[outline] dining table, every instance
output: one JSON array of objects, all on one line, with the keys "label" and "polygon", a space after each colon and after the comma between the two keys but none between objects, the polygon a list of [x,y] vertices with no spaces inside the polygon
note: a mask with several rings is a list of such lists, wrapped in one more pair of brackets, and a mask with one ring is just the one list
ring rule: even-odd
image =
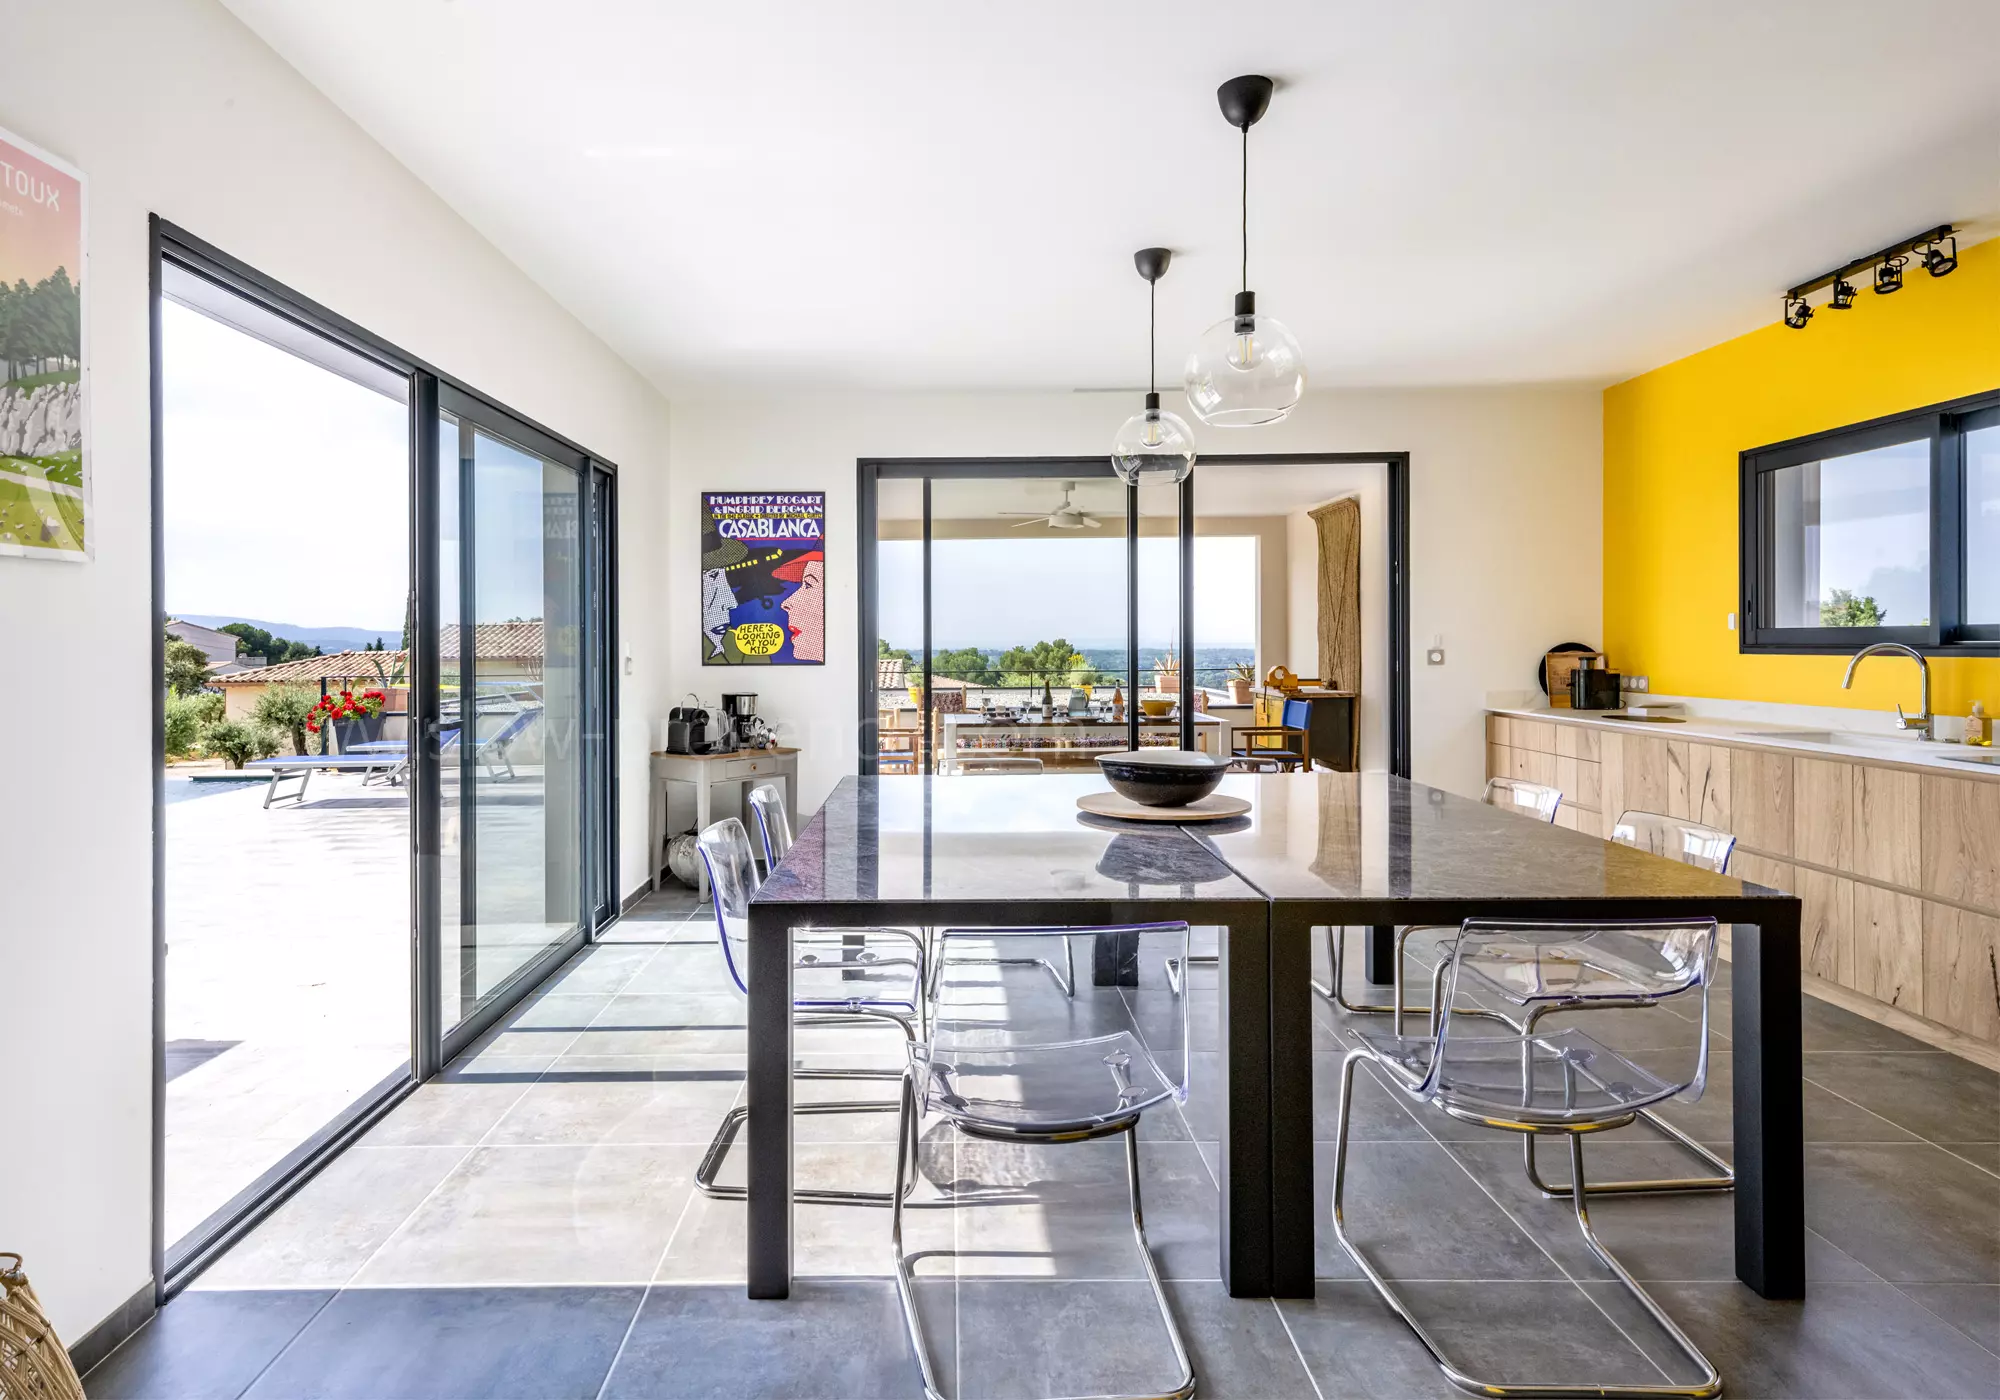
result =
[{"label": "dining table", "polygon": [[1312,1297],[1314,1235],[1329,1207],[1313,1190],[1312,940],[1316,929],[1459,923],[1470,916],[1580,920],[1711,917],[1732,927],[1729,1027],[1732,1073],[1735,1252],[1738,1278],[1766,1298],[1804,1296],[1800,905],[1795,896],[1511,813],[1387,773],[1320,772],[1227,776],[1217,791],[1249,801],[1249,813],[1216,823],[1122,822],[1079,812],[1077,798],[1107,788],[1098,774],[844,777],[750,900],[747,1083],[747,1287],[751,1298],[787,1298],[792,1282],[793,1152],[791,934],[807,928],[1093,926],[1174,919],[1217,930],[1220,1277],[1232,1296]]}]

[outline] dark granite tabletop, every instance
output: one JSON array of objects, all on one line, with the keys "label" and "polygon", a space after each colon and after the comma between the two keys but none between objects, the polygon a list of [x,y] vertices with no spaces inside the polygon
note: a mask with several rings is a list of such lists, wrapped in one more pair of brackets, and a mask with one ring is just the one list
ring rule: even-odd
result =
[{"label": "dark granite tabletop", "polygon": [[1254,811],[1239,830],[1189,830],[1243,878],[1275,899],[1454,900],[1717,899],[1790,898],[1777,891],[1675,862],[1382,773],[1315,772],[1307,781],[1297,774],[1231,777],[1223,789],[1251,799]]},{"label": "dark granite tabletop", "polygon": [[1076,798],[1108,789],[1102,777],[1089,773],[932,778],[912,776],[844,777],[754,898],[760,904],[939,901],[1103,901],[1154,899],[1261,901],[1262,893],[1233,874],[1221,858],[1175,826],[1123,829],[1079,813]]}]

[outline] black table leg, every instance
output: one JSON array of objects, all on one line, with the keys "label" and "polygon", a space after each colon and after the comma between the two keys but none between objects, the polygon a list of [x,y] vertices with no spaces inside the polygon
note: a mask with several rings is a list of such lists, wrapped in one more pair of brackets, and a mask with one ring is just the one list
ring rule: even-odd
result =
[{"label": "black table leg", "polygon": [[1220,1273],[1230,1295],[1240,1297],[1267,1297],[1273,1289],[1271,1013],[1268,906],[1252,906],[1235,915],[1223,931],[1219,949],[1220,1061],[1218,1079],[1224,1092],[1220,1150]]},{"label": "black table leg", "polygon": [[747,1259],[748,1297],[780,1300],[788,1297],[792,1274],[792,1010],[790,929],[794,911],[752,904],[749,914],[747,1105]]},{"label": "black table leg", "polygon": [[1393,925],[1376,925],[1368,928],[1365,941],[1364,974],[1367,981],[1375,985],[1389,985],[1394,981],[1395,929]]},{"label": "black table leg", "polygon": [[1804,1297],[1802,1058],[1799,904],[1792,900],[1775,904],[1759,926],[1735,924],[1732,935],[1732,1007],[1735,1252],[1738,1278],[1767,1299]]},{"label": "black table leg", "polygon": [[1312,918],[1273,911],[1270,936],[1272,1259],[1271,1295],[1306,1299],[1314,1295],[1314,1243],[1320,1215],[1328,1206],[1317,1197],[1314,1184]]}]

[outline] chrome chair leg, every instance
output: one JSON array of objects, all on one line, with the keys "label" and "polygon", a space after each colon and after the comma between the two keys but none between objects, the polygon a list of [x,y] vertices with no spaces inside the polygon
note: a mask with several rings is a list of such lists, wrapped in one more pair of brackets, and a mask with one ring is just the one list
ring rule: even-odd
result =
[{"label": "chrome chair leg", "polygon": [[[1171,958],[1165,959],[1165,974],[1171,990],[1176,995],[1183,993],[1183,959]],[[1185,960],[1185,965],[1190,968],[1197,965],[1219,966],[1219,955],[1198,955],[1190,954]]]},{"label": "chrome chair leg", "polygon": [[1369,1259],[1347,1235],[1344,1217],[1344,1188],[1355,1069],[1369,1054],[1357,1049],[1344,1056],[1336,1134],[1332,1214],[1335,1236],[1385,1303],[1412,1330],[1452,1385],[1469,1393],[1504,1400],[1584,1400],[1588,1397],[1656,1397],[1660,1400],[1708,1400],[1722,1392],[1718,1371],[1604,1246],[1589,1224],[1586,1203],[1590,1188],[1583,1171],[1581,1134],[1570,1132],[1573,1180],[1585,1188],[1574,1195],[1575,1212],[1586,1243],[1702,1373],[1702,1380],[1694,1385],[1645,1385],[1568,1382],[1501,1383],[1474,1378],[1457,1368]]},{"label": "chrome chair leg", "polygon": [[[1689,1153],[1716,1174],[1707,1177],[1636,1179],[1585,1183],[1587,1195],[1686,1194],[1734,1191],[1736,1183],[1732,1164],[1651,1109],[1640,1110],[1638,1118]],[[1548,1199],[1565,1199],[1572,1195],[1572,1185],[1548,1183],[1540,1174],[1536,1156],[1536,1134],[1523,1135],[1523,1160],[1525,1173],[1531,1185]],[[1526,1018],[1524,1033],[1531,1034],[1543,1015],[1565,1009],[1560,1007],[1538,1007]]]},{"label": "chrome chair leg", "polygon": [[[746,1187],[720,1184],[716,1180],[728,1152],[746,1120],[749,1106],[740,1104],[729,1109],[694,1173],[694,1186],[705,1195],[715,1199],[745,1200],[748,1194]],[[901,1199],[892,1193],[814,1188],[794,1188],[793,1200],[803,1202],[880,1206]],[[890,1101],[835,1101],[794,1105],[794,1115],[900,1112],[901,1099]],[[795,1080],[904,1080],[904,1072],[896,1070],[795,1070]],[[897,1192],[908,1191],[899,1162]]]},{"label": "chrome chair leg", "polygon": [[[903,1202],[908,1192],[904,1173],[914,1178],[918,1130],[914,1071],[906,1076],[899,1139],[897,1191],[891,1206],[891,1239],[896,1271],[895,1279],[910,1342],[917,1358],[927,1400],[949,1400],[935,1372],[915,1298],[915,1283],[903,1245],[902,1226]],[[1137,1117],[1121,1131],[1125,1140],[1128,1189],[1134,1235],[1153,1295],[1175,1355],[1180,1377],[1170,1389],[1125,1394],[1077,1397],[1073,1400],[1189,1400],[1196,1388],[1194,1369],[1168,1300],[1145,1231],[1141,1194]],[[1025,1135],[1018,1140],[1049,1142],[1056,1140]]]}]

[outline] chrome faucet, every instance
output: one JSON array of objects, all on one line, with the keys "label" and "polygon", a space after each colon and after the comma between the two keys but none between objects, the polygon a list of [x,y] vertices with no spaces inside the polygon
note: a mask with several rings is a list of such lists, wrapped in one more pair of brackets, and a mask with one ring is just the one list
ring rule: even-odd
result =
[{"label": "chrome faucet", "polygon": [[1881,642],[1863,648],[1851,658],[1842,685],[1843,690],[1851,688],[1853,676],[1860,661],[1871,655],[1888,653],[1906,655],[1919,664],[1922,678],[1921,715],[1914,718],[1906,716],[1899,702],[1896,709],[1900,729],[1917,731],[1921,740],[1928,741],[1934,738],[1934,716],[1931,709],[1931,678],[1927,658],[1915,648],[1899,642]]}]

